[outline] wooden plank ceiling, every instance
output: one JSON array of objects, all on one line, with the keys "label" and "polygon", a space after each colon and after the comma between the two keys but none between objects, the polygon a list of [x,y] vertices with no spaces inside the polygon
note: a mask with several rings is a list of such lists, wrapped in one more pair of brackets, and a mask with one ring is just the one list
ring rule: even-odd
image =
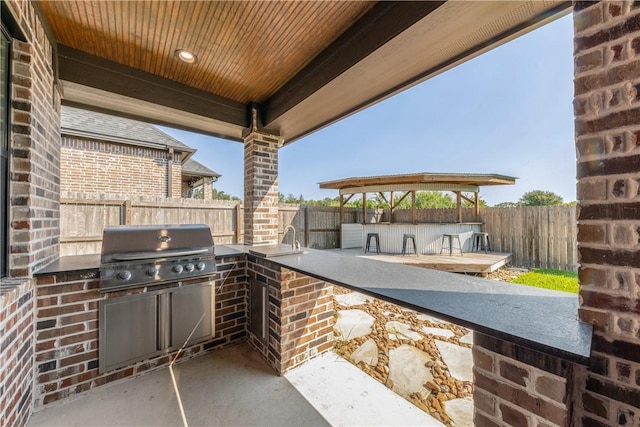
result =
[{"label": "wooden plank ceiling", "polygon": [[[260,126],[278,133],[287,144],[444,71],[569,12],[572,2],[558,0],[470,1],[203,1],[153,0],[141,1],[87,0],[42,0],[33,2],[53,43],[63,103],[242,141],[242,131],[250,126],[254,109]],[[191,51],[199,58],[194,64],[181,63],[174,54],[179,48]]]},{"label": "wooden plank ceiling", "polygon": [[[311,60],[371,8],[374,2],[314,2],[272,1],[266,2],[230,1],[223,2],[205,1],[42,1],[41,6],[59,43],[89,54],[199,89],[241,103],[264,102]],[[192,66],[181,62],[173,54],[178,49],[184,49],[196,54],[198,61]]]}]

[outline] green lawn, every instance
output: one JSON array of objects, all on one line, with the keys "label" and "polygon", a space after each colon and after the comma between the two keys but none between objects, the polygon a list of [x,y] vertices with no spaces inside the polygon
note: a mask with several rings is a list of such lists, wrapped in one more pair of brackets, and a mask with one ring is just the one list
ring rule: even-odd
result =
[{"label": "green lawn", "polygon": [[560,291],[574,293],[578,293],[578,273],[558,270],[551,270],[539,269],[524,274],[510,280],[510,282],[519,284]]}]

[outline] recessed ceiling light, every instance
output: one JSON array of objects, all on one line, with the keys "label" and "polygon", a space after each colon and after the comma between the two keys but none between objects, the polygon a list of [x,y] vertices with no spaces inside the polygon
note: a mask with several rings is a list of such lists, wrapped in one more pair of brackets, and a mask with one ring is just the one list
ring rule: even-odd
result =
[{"label": "recessed ceiling light", "polygon": [[197,59],[196,55],[191,52],[188,51],[183,49],[179,49],[174,52],[174,53],[177,58],[183,62],[188,63],[186,64],[191,64],[196,63]]}]

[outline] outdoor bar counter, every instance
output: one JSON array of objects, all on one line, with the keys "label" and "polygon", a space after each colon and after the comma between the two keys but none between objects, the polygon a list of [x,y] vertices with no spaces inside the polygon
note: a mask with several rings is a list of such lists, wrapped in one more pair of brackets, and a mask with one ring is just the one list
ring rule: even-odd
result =
[{"label": "outdoor bar counter", "polygon": [[[469,276],[355,257],[332,252],[303,248],[305,253],[268,257],[271,262],[303,274],[434,316],[473,330],[577,363],[586,364],[590,354],[592,326],[578,320],[578,295],[495,281]],[[250,257],[256,257],[249,252],[253,248],[237,245],[228,245],[231,249],[246,253]]]},{"label": "outdoor bar counter", "polygon": [[[592,332],[592,326],[578,320],[578,295],[488,280],[476,277],[361,258],[333,252],[303,248],[303,254],[283,255],[271,254],[267,259],[273,263],[300,273],[437,317],[470,329],[577,363],[586,364],[589,360]],[[65,256],[38,272],[38,275],[84,270],[96,274],[99,267],[99,255]],[[259,258],[250,252],[257,247],[238,245],[219,245],[215,248],[217,257],[245,256]]]},{"label": "outdoor bar counter", "polygon": [[[421,254],[439,254],[443,248],[443,233],[459,234],[460,241],[454,241],[455,253],[459,252],[457,246],[459,242],[464,252],[470,252],[472,245],[472,233],[481,231],[482,223],[476,222],[466,222],[464,223],[421,223],[417,224],[405,223],[372,223],[362,225],[362,248],[366,247],[366,241],[368,233],[378,233],[380,240],[381,252],[385,253],[396,254],[402,253],[404,234],[410,234],[415,236],[417,252]],[[357,226],[361,224],[344,224],[343,231],[350,226]],[[407,248],[411,253],[414,247],[409,243]],[[444,248],[448,251],[448,241],[444,243]]]}]

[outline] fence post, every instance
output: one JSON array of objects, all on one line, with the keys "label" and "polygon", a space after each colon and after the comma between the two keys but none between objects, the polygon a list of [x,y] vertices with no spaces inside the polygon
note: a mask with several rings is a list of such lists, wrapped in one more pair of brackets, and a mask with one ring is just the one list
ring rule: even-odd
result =
[{"label": "fence post", "polygon": [[132,204],[131,200],[125,200],[123,208],[124,208],[124,216],[123,214],[124,220],[124,224],[122,225],[130,225],[132,221]]},{"label": "fence post", "polygon": [[306,247],[310,246],[309,245],[310,233],[309,217],[308,212],[308,205],[305,205],[304,210],[304,242]]},{"label": "fence post", "polygon": [[243,208],[242,207],[241,203],[237,203],[236,206],[236,244],[239,244],[241,241],[242,233],[242,221],[243,221],[241,216]]}]

